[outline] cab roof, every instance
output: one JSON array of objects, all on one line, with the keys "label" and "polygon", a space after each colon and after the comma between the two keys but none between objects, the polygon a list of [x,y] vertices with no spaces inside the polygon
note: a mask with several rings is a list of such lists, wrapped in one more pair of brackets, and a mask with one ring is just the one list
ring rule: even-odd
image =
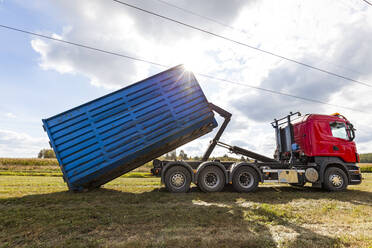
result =
[{"label": "cab roof", "polygon": [[293,124],[297,124],[312,120],[316,120],[333,121],[337,121],[346,122],[347,120],[346,118],[341,115],[332,115],[314,114],[307,114],[303,116],[304,117],[298,119],[293,122]]}]

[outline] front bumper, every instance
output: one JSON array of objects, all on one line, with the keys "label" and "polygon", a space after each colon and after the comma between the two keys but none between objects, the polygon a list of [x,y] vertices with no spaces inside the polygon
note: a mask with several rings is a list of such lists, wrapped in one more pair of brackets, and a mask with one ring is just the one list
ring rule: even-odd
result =
[{"label": "front bumper", "polygon": [[361,184],[362,180],[362,176],[360,168],[361,167],[353,166],[353,168],[349,168],[348,170],[349,174],[349,185],[354,185]]}]

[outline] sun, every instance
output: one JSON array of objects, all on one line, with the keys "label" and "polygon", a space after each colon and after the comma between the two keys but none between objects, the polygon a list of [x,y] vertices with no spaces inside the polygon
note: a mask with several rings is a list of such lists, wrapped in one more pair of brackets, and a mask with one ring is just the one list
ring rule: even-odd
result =
[{"label": "sun", "polygon": [[193,73],[197,72],[198,67],[196,63],[186,62],[184,63],[183,64],[183,65],[186,71],[191,72],[195,72]]}]

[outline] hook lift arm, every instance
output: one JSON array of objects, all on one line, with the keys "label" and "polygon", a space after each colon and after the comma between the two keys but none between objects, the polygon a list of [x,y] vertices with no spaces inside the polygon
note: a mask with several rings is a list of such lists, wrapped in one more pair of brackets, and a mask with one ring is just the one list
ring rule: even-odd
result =
[{"label": "hook lift arm", "polygon": [[202,161],[207,161],[209,158],[212,152],[218,143],[221,136],[222,135],[231,119],[232,114],[225,110],[217,106],[212,103],[209,103],[210,108],[224,118],[224,122],[223,123],[216,134],[213,140],[211,140],[210,144],[207,149],[203,156]]},{"label": "hook lift arm", "polygon": [[217,145],[227,149],[231,152],[242,155],[264,162],[277,162],[276,160],[267,157],[253,152],[240,147],[234,146],[229,145],[221,142],[219,140],[226,128],[231,119],[232,114],[225,110],[217,106],[212,103],[209,103],[210,108],[224,118],[224,121],[214,138],[210,143],[202,159],[202,161],[207,161],[209,158],[212,152]]}]

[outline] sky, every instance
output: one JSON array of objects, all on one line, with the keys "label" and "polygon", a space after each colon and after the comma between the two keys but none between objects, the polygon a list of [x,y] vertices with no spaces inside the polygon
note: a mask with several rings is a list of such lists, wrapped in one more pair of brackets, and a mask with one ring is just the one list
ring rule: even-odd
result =
[{"label": "sky", "polygon": [[[348,118],[357,129],[356,143],[359,153],[372,152],[372,88],[319,72],[279,58],[253,50],[127,7],[110,0],[33,0],[0,0],[0,24],[27,30],[106,50],[152,61],[172,67],[182,63],[193,71],[232,81],[313,99],[362,111],[358,111],[314,103],[199,76],[197,78],[208,100],[232,113],[232,120],[220,141],[272,156],[275,148],[274,130],[269,123],[275,118],[284,116],[290,112],[329,114],[339,112]],[[263,0],[207,0],[122,0],[135,5],[250,45],[352,78],[372,85],[372,7],[360,0],[283,0],[279,1]],[[41,148],[49,148],[48,138],[42,127],[41,119],[52,116],[162,71],[163,68],[44,39],[0,28],[0,157],[35,157]],[[189,155],[202,156],[214,132],[181,147]],[[218,148],[213,155],[223,155],[228,151]]]}]

